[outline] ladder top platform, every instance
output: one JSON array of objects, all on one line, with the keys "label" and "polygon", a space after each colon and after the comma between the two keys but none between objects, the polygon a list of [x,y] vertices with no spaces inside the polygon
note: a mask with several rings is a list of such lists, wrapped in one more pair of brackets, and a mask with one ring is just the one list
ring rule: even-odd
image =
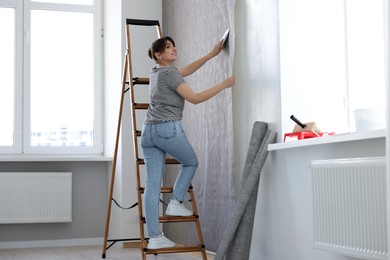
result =
[{"label": "ladder top platform", "polygon": [[126,19],[126,24],[134,25],[145,26],[160,26],[160,24],[158,20],[149,20],[133,19]]}]

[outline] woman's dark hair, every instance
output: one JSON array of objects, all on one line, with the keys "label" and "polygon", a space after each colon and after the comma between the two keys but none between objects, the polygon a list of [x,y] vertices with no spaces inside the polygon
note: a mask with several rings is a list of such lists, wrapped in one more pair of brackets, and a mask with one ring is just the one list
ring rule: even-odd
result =
[{"label": "woman's dark hair", "polygon": [[148,52],[148,56],[156,61],[157,61],[157,58],[155,57],[155,53],[158,52],[162,53],[165,50],[167,41],[170,41],[175,47],[175,43],[174,41],[171,37],[167,36],[160,38],[153,42],[151,48],[149,48]]}]

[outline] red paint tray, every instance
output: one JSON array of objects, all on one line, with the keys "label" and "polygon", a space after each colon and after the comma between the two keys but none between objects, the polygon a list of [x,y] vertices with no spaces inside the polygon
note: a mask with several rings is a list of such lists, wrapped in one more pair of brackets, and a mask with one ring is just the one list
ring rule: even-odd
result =
[{"label": "red paint tray", "polygon": [[334,135],[336,133],[332,132],[322,132],[316,133],[308,131],[301,131],[303,132],[286,133],[284,136],[284,143],[288,137],[289,138],[298,139],[298,140],[312,138],[330,135]]}]

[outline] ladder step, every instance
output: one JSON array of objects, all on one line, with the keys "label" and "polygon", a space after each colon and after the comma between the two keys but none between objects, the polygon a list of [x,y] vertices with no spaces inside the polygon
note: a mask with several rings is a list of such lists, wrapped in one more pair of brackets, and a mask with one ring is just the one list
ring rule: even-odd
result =
[{"label": "ladder step", "polygon": [[[185,222],[194,222],[198,220],[199,216],[197,215],[193,215],[191,216],[160,216],[159,218],[159,222],[162,223],[168,223]],[[142,217],[141,220],[143,224],[146,224],[146,220],[145,217]]]},{"label": "ladder step", "polygon": [[136,77],[134,78],[133,79],[133,85],[139,84],[142,85],[148,85],[149,83],[149,78],[143,77]]},{"label": "ladder step", "polygon": [[132,104],[133,108],[138,109],[148,109],[149,105],[148,103],[134,103]]},{"label": "ladder step", "polygon": [[160,223],[167,223],[184,222],[192,222],[196,221],[199,217],[198,215],[194,215],[190,216],[161,216],[160,219]]},{"label": "ladder step", "polygon": [[[165,163],[166,164],[179,164],[181,163],[176,160],[177,159],[171,158],[166,158]],[[139,165],[143,165],[145,164],[144,159],[139,158],[138,157],[137,162]]]},{"label": "ladder step", "polygon": [[153,249],[149,249],[145,248],[143,249],[146,254],[158,254],[175,253],[194,252],[199,252],[203,251],[205,247],[204,245],[190,246],[183,246],[177,245],[177,246],[170,248]]},{"label": "ladder step", "polygon": [[[172,193],[173,191],[173,187],[161,187],[161,193]],[[144,193],[145,189],[144,187],[140,187],[139,190],[142,193]],[[187,191],[191,191],[193,188],[192,184]]]},{"label": "ladder step", "polygon": [[[133,85],[149,85],[149,78],[143,78],[136,77],[135,79],[134,77],[132,81]],[[126,81],[125,84],[128,85],[131,83],[128,81]]]}]

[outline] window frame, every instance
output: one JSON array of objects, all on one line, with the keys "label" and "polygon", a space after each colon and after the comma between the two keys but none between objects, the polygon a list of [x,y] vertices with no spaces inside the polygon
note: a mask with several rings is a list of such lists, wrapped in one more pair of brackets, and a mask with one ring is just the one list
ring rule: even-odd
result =
[{"label": "window frame", "polygon": [[[61,4],[51,3],[33,2],[30,0],[0,0],[0,7],[9,7],[15,9],[15,70],[14,135],[14,146],[0,146],[0,154],[13,154],[17,155],[24,154],[48,154],[61,155],[94,154],[98,155],[103,154],[103,68],[102,64],[103,60],[103,35],[102,0],[94,0],[93,5]],[[65,11],[93,13],[94,33],[94,80],[94,127],[93,146],[31,146],[30,105],[30,69],[31,45],[30,40],[31,10],[42,10]]]}]

